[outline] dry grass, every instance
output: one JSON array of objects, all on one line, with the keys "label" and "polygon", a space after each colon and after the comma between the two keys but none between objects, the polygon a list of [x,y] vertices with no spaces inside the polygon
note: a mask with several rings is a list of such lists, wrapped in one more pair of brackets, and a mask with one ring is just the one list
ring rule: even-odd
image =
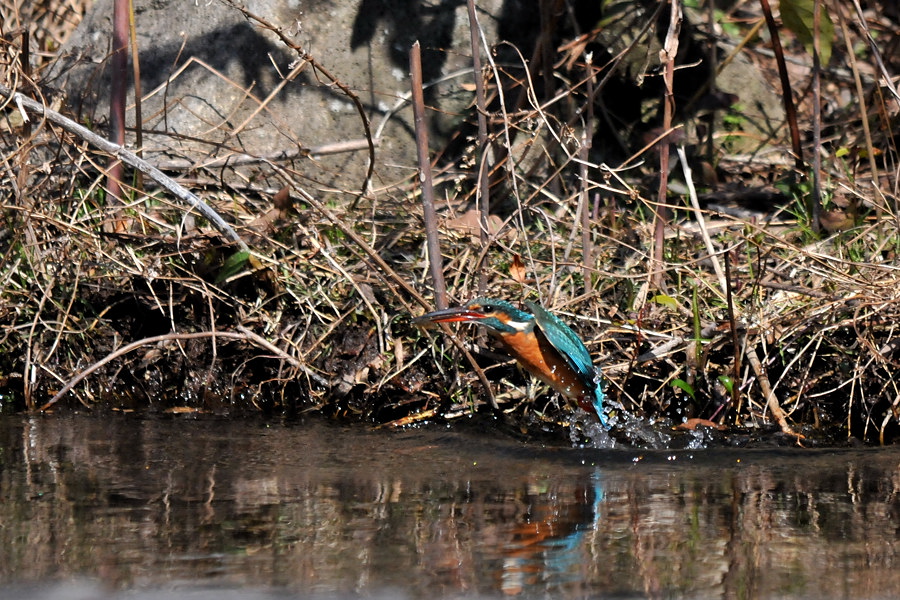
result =
[{"label": "dry grass", "polygon": [[[654,170],[659,158],[650,147],[615,166],[584,163],[595,159],[583,150],[589,78],[579,54],[560,54],[559,72],[570,85],[550,94],[513,65],[496,66],[530,90],[514,110],[491,110],[492,142],[503,163],[492,165],[494,218],[486,243],[473,225],[475,151],[435,174],[444,196],[442,239],[449,293],[457,301],[481,294],[517,300],[535,296],[579,330],[607,377],[607,394],[618,411],[656,419],[702,418],[733,427],[810,434],[836,433],[872,441],[891,441],[899,430],[900,387],[897,378],[900,277],[897,193],[900,180],[891,124],[896,123],[897,101],[886,94],[872,96],[882,127],[854,146],[855,133],[863,134],[857,103],[834,115],[823,172],[830,216],[845,221],[834,233],[815,233],[796,172],[760,151],[751,158],[729,154],[726,135],[715,139],[714,166],[734,191],[739,181],[783,183],[783,201],[751,216],[731,216],[689,200],[688,182],[695,183],[680,164],[672,171],[663,265],[653,261]],[[424,235],[414,179],[353,203],[308,194],[293,168],[260,160],[269,184],[216,188],[217,171],[193,184],[203,200],[233,224],[253,251],[249,259],[194,213],[150,181],[144,191],[131,188],[124,203],[108,202],[103,187],[108,157],[47,120],[22,125],[10,104],[4,109],[0,310],[4,410],[38,409],[75,376],[96,365],[74,395],[83,405],[115,408],[292,414],[308,411],[383,422],[457,417],[485,405],[474,375],[459,373],[457,353],[444,338],[409,328],[407,315],[425,310]],[[21,36],[4,36],[4,84],[27,94],[81,12],[77,5],[60,4],[29,15],[4,5],[4,33],[28,22],[33,46],[41,47],[31,76],[21,68]],[[551,398],[530,401],[522,391],[524,379],[507,366],[488,370],[501,410],[514,425],[535,431],[567,420]],[[865,145],[880,150],[876,164],[863,157]],[[836,78],[836,95],[852,83]],[[851,155],[838,158],[836,149],[849,147]],[[485,270],[488,289],[478,289]],[[601,78],[591,80],[602,96]],[[872,166],[881,172],[873,186]]]}]

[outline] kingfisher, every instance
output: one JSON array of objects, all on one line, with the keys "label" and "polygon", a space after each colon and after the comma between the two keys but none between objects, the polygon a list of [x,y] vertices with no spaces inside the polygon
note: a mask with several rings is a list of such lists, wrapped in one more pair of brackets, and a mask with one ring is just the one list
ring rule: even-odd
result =
[{"label": "kingfisher", "polygon": [[605,427],[608,423],[603,410],[603,393],[599,369],[595,369],[590,354],[579,336],[561,320],[536,303],[524,302],[530,313],[519,309],[508,301],[485,298],[477,298],[461,306],[434,311],[411,320],[416,326],[429,323],[468,322],[482,326],[505,347],[510,354],[528,371],[567,399],[575,401],[584,411],[595,416]]}]

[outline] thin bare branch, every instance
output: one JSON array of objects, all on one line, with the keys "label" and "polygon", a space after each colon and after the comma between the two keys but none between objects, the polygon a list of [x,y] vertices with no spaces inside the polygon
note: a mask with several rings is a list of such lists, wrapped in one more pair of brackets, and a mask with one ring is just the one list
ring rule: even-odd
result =
[{"label": "thin bare branch", "polygon": [[218,231],[237,244],[241,250],[249,252],[249,248],[232,227],[213,209],[192,193],[182,187],[154,166],[123,147],[100,136],[61,114],[31,99],[0,84],[0,93],[9,100],[19,103],[28,109],[44,116],[49,120],[101,150],[114,156],[123,162],[139,170],[208,219]]}]

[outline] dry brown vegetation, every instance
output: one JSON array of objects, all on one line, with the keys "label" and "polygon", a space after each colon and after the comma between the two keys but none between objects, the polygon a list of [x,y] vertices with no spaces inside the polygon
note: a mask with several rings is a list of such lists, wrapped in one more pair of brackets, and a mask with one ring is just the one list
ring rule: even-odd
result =
[{"label": "dry brown vegetation", "polygon": [[[496,163],[491,166],[492,215],[482,236],[475,205],[479,160],[466,128],[440,149],[437,170],[444,264],[450,298],[461,300],[480,294],[511,299],[538,298],[579,331],[607,377],[606,392],[617,412],[645,419],[705,419],[741,432],[758,430],[890,442],[900,430],[900,383],[897,379],[900,296],[896,81],[898,18],[876,2],[869,2],[861,22],[849,2],[824,2],[837,25],[832,60],[822,69],[821,95],[812,84],[811,57],[783,30],[803,132],[819,117],[822,140],[808,133],[802,139],[805,163],[793,158],[783,116],[767,137],[690,71],[696,61],[678,54],[673,132],[663,126],[663,77],[648,73],[644,87],[628,84],[623,65],[601,50],[602,29],[578,34],[567,17],[536,35],[535,52],[554,69],[528,72],[513,60],[485,65],[489,127]],[[221,164],[181,181],[234,226],[251,251],[247,254],[150,178],[116,202],[104,191],[108,155],[33,111],[27,124],[8,97],[3,113],[2,226],[0,293],[2,408],[7,411],[70,406],[281,414],[315,413],[378,422],[411,423],[490,411],[478,383],[447,339],[410,328],[407,318],[430,307],[417,178],[357,198],[358,189],[326,195],[306,190],[290,163],[259,162],[268,184],[219,185]],[[84,9],[77,3],[50,2],[25,8],[7,1],[3,6],[3,85],[65,114],[65,98],[41,87],[41,76]],[[704,34],[743,54],[779,89],[770,43],[753,29],[762,19],[757,3],[746,0],[704,22],[699,11],[681,43],[682,52],[704,52]],[[530,432],[561,427],[568,418],[550,395],[527,398],[524,378],[507,364],[487,370],[505,423]],[[660,182],[660,139],[674,144],[668,179]],[[86,369],[93,369],[58,403],[53,395]],[[683,144],[688,148],[690,172],[673,150]],[[496,104],[497,81],[503,82],[507,106]],[[641,27],[655,17],[647,11],[634,19]],[[821,194],[823,213],[816,218],[815,189]],[[31,56],[22,51],[25,30],[30,36]],[[817,179],[812,176],[815,155],[822,157]],[[661,41],[668,17],[660,14]],[[488,355],[483,365],[503,363]]]}]

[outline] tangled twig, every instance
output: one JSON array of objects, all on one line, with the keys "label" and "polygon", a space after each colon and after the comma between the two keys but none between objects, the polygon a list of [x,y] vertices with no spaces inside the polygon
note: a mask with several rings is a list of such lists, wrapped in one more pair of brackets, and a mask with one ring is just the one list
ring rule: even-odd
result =
[{"label": "tangled twig", "polygon": [[249,252],[249,248],[232,227],[212,208],[195,195],[181,186],[154,166],[123,147],[108,140],[61,114],[1,84],[0,92],[6,99],[15,103],[19,106],[38,113],[70,133],[77,136],[143,173],[161,185],[165,189],[197,210],[221,233],[238,245],[241,250]]}]

